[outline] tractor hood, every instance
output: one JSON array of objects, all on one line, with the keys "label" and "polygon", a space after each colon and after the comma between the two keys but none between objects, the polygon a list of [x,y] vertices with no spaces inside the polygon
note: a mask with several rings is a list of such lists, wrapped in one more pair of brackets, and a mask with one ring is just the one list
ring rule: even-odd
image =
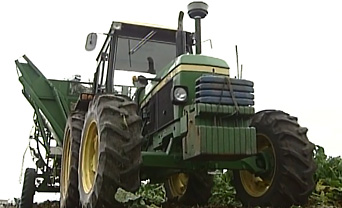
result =
[{"label": "tractor hood", "polygon": [[176,58],[160,71],[157,74],[156,78],[161,81],[153,81],[148,84],[145,89],[145,95],[141,105],[145,105],[154,94],[162,88],[176,75],[181,72],[196,72],[212,74],[216,74],[229,75],[229,66],[224,60],[212,57],[201,55],[194,55],[188,54],[186,55],[182,55]]},{"label": "tractor hood", "polygon": [[229,68],[228,64],[224,61],[224,60],[216,58],[203,55],[195,55],[189,54],[187,55],[182,55],[174,59],[173,61],[157,74],[157,78],[164,78],[167,74],[171,72],[180,65],[199,65],[216,67],[225,68],[226,68],[228,72]]}]

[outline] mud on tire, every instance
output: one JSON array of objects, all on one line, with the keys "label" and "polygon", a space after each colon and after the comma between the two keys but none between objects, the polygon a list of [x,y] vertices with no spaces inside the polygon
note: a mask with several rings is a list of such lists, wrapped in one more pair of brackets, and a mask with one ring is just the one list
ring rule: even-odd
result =
[{"label": "mud on tire", "polygon": [[115,200],[114,195],[119,187],[131,192],[136,191],[140,186],[140,165],[142,161],[141,154],[141,143],[142,139],[141,132],[141,118],[136,114],[137,108],[136,104],[126,97],[111,95],[100,95],[95,97],[89,105],[82,134],[79,165],[79,183],[80,201],[83,207],[91,208],[106,207],[120,207],[121,205]]},{"label": "mud on tire", "polygon": [[[308,198],[315,186],[313,177],[316,167],[313,158],[313,153],[314,145],[308,139],[306,135],[308,128],[300,127],[297,122],[297,118],[291,116],[281,111],[268,110],[257,113],[252,119],[251,126],[256,127],[258,146],[258,151],[265,151],[259,148],[262,145],[261,139],[269,142],[274,156],[274,168],[268,173],[263,175],[257,176],[247,171],[234,171],[234,184],[237,192],[237,196],[245,206],[260,206],[283,207],[289,207],[292,205],[302,205],[307,203]],[[257,184],[263,181],[266,184],[265,189]]]}]

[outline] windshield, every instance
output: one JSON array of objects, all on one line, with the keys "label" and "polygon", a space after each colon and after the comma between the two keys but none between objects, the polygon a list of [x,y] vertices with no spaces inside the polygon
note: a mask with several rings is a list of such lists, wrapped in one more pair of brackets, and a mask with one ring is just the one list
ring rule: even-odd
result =
[{"label": "windshield", "polygon": [[[118,37],[117,45],[115,65],[115,70],[120,70],[131,71],[152,73],[154,74],[159,71],[174,59],[176,55],[176,45],[173,43],[162,42],[151,39],[146,41],[142,41],[141,39],[134,39],[130,37],[122,37]],[[149,71],[151,68],[151,59],[153,63],[154,72]]]}]

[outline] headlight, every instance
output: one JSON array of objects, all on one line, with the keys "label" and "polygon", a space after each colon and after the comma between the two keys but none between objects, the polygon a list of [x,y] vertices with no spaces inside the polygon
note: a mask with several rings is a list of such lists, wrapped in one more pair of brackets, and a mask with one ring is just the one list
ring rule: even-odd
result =
[{"label": "headlight", "polygon": [[178,86],[179,87],[175,87],[173,93],[173,99],[174,103],[183,103],[187,101],[188,97],[188,93],[186,88]]}]

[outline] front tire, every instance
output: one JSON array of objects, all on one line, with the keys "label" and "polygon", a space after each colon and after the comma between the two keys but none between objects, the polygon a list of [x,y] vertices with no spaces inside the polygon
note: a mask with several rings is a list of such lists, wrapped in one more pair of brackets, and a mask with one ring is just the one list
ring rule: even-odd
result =
[{"label": "front tire", "polygon": [[141,155],[141,143],[142,139],[141,132],[141,118],[136,114],[137,110],[137,105],[128,98],[114,95],[101,95],[94,98],[94,100],[90,103],[88,111],[86,115],[82,136],[80,151],[79,170],[79,185],[80,201],[83,207],[91,208],[110,207],[118,207],[123,206],[117,202],[114,197],[118,188],[121,187],[127,191],[134,192],[140,187],[140,165],[142,160]]},{"label": "front tire", "polygon": [[20,208],[32,208],[33,204],[33,200],[36,189],[36,187],[35,182],[37,174],[35,170],[36,169],[28,168],[25,170],[24,181],[22,191],[22,193],[20,203]]},{"label": "front tire", "polygon": [[306,135],[307,129],[299,126],[297,122],[297,118],[291,116],[281,111],[268,110],[257,113],[252,119],[251,126],[256,127],[257,137],[257,142],[258,152],[268,153],[271,157],[271,169],[269,172],[257,175],[245,170],[237,171],[233,171],[234,175],[234,184],[237,192],[237,196],[245,206],[260,206],[283,207],[289,207],[292,205],[303,205],[307,203],[309,197],[315,186],[313,177],[316,167],[313,158],[313,153],[314,145],[308,139]]},{"label": "front tire", "polygon": [[205,172],[200,172],[198,173],[190,173],[192,174],[178,173],[173,175],[169,177],[165,184],[166,196],[169,203],[175,203],[175,204],[192,206],[201,205],[206,205],[211,197],[211,190],[213,186],[213,176]]},{"label": "front tire", "polygon": [[61,174],[60,197],[60,208],[75,208],[79,207],[78,177],[79,147],[80,149],[81,134],[84,122],[84,118],[85,112],[80,111],[76,111],[71,114],[68,119],[66,125],[64,134],[63,147],[62,163]]}]

